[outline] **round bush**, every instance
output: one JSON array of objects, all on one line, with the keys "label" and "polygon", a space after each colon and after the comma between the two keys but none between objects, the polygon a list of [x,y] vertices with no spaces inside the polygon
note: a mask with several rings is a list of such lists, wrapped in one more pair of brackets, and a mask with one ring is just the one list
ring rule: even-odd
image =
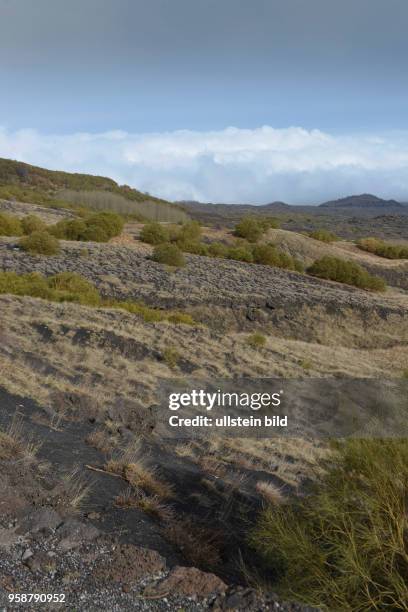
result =
[{"label": "round bush", "polygon": [[161,243],[169,242],[169,233],[166,227],[157,222],[152,222],[144,225],[140,233],[140,238],[143,242],[154,245],[163,244]]},{"label": "round bush", "polygon": [[21,220],[22,231],[25,235],[29,235],[35,231],[45,231],[46,225],[43,220],[39,217],[35,215],[29,215],[25,217]]},{"label": "round bush", "polygon": [[201,228],[200,224],[196,221],[191,221],[182,225],[179,231],[176,235],[176,239],[182,242],[199,241],[201,238]]},{"label": "round bush", "polygon": [[251,217],[245,217],[235,226],[235,230],[234,232],[236,236],[243,238],[251,242],[256,242],[260,238],[264,231],[262,225],[255,219]]},{"label": "round bush", "polygon": [[48,232],[44,231],[36,231],[31,234],[20,239],[19,245],[26,251],[32,254],[49,255],[54,255],[58,254],[60,249],[58,240]]},{"label": "round bush", "polygon": [[0,213],[0,235],[7,236],[21,236],[23,232],[20,220],[16,217],[4,213]]},{"label": "round bush", "polygon": [[228,247],[223,243],[215,242],[213,242],[209,244],[208,249],[208,254],[213,257],[217,257],[222,258],[226,257],[228,252]]},{"label": "round bush", "polygon": [[124,223],[123,219],[115,213],[109,212],[103,212],[92,215],[86,220],[86,224],[88,227],[99,228],[104,232],[107,237],[106,240],[108,240],[113,237],[120,235],[123,229]]},{"label": "round bush", "polygon": [[169,266],[180,267],[185,265],[185,259],[182,252],[180,250],[175,244],[166,243],[157,246],[154,250],[152,257],[153,260],[159,263],[169,265]]}]

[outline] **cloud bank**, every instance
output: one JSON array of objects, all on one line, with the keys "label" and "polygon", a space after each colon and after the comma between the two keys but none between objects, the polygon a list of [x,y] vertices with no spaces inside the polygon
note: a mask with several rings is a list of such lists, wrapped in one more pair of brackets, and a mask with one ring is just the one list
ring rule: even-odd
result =
[{"label": "cloud bank", "polygon": [[255,129],[240,129],[231,127],[218,131],[203,132],[184,130],[172,132],[137,134],[120,131],[110,131],[102,133],[46,134],[30,129],[12,131],[0,127],[0,156],[18,160],[52,169],[90,173],[108,176],[119,182],[171,200],[189,199],[210,202],[247,203],[260,204],[278,200],[294,203],[316,203],[350,194],[368,192],[384,197],[408,201],[408,132],[396,132],[381,134],[361,134],[335,135],[316,130],[308,130],[298,127],[280,129],[265,126]]}]

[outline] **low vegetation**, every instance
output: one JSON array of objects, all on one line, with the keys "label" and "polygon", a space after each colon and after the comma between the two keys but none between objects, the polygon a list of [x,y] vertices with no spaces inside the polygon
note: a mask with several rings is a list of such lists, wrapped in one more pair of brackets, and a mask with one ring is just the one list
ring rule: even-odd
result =
[{"label": "low vegetation", "polygon": [[357,242],[358,247],[363,250],[377,255],[384,258],[391,259],[408,259],[408,246],[402,245],[394,245],[390,244],[378,239],[374,238],[365,238],[367,239],[362,239]]},{"label": "low vegetation", "polygon": [[408,546],[407,535],[408,446],[405,440],[355,440],[339,443],[325,466],[324,474],[311,494],[283,505],[272,504],[263,512],[251,537],[251,542],[277,577],[277,587],[282,595],[293,598],[310,605],[325,609],[370,611],[375,610],[405,610],[408,599]]},{"label": "low vegetation", "polygon": [[60,248],[59,241],[53,236],[46,231],[33,231],[32,233],[20,239],[19,246],[24,250],[33,255],[43,255],[50,256],[59,254]]},{"label": "low vegetation", "polygon": [[31,273],[19,275],[13,272],[0,272],[0,294],[8,294],[34,297],[56,302],[71,302],[92,307],[110,308],[123,310],[140,317],[146,322],[151,323],[165,321],[175,324],[195,325],[194,319],[188,314],[177,311],[164,311],[151,308],[144,304],[130,301],[123,301],[102,298],[94,285],[79,274],[68,272],[63,272],[49,277],[45,277],[38,273]]},{"label": "low vegetation", "polygon": [[[166,227],[158,223],[149,223],[144,226],[140,235],[140,240],[156,246],[153,255],[153,260],[172,266],[184,265],[183,252],[199,255],[273,266],[303,272],[303,266],[301,262],[282,251],[272,244],[257,244],[253,241],[241,239],[236,240],[234,244],[230,245],[219,242],[204,243],[202,239],[200,223],[193,221],[181,225]],[[260,231],[260,235],[269,227],[273,226],[273,220],[266,218],[259,221],[252,218],[242,220],[252,228],[253,222]]]},{"label": "low vegetation", "polygon": [[15,216],[9,215],[5,213],[0,213],[0,236],[21,236],[23,233],[23,231],[20,219]]},{"label": "low vegetation", "polygon": [[85,241],[106,242],[112,238],[121,234],[124,225],[124,221],[122,217],[112,212],[103,212],[90,215],[83,219],[65,219],[60,221],[56,224],[47,228],[50,233],[57,238],[66,240]]},{"label": "low vegetation", "polygon": [[307,270],[309,274],[321,278],[335,281],[374,291],[384,291],[386,287],[385,281],[381,278],[370,274],[363,268],[354,262],[331,256],[324,256],[313,263]]},{"label": "low vegetation", "polygon": [[339,240],[338,236],[332,232],[326,229],[319,229],[310,233],[309,236],[314,239],[322,242],[329,243]]},{"label": "low vegetation", "polygon": [[257,218],[250,216],[248,216],[241,219],[235,227],[234,232],[236,236],[244,239],[252,243],[256,243],[269,228],[278,228],[279,224],[277,220],[269,217]]},{"label": "low vegetation", "polygon": [[264,347],[266,344],[266,337],[262,334],[259,332],[255,332],[247,337],[247,344],[252,347],[251,348],[255,349],[259,349]]},{"label": "low vegetation", "polygon": [[184,256],[182,252],[176,244],[168,243],[164,243],[156,246],[153,253],[152,257],[153,261],[173,267],[181,267],[185,265],[185,260]]}]

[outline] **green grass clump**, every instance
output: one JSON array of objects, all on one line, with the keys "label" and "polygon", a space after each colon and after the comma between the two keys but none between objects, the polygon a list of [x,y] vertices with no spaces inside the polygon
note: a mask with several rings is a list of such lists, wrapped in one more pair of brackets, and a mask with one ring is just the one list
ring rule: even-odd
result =
[{"label": "green grass clump", "polygon": [[365,238],[367,239],[362,239],[357,242],[357,246],[361,249],[387,259],[408,259],[408,246],[402,245],[392,245],[385,242],[381,240],[374,238]]},{"label": "green grass clump", "polygon": [[45,231],[35,231],[30,234],[21,238],[19,244],[23,249],[31,254],[51,256],[59,254],[60,248],[58,239]]},{"label": "green grass clump", "polygon": [[25,235],[29,235],[35,231],[45,231],[47,226],[43,220],[39,217],[31,214],[21,219],[21,224],[22,230]]},{"label": "green grass clump", "polygon": [[4,213],[0,213],[0,235],[5,236],[21,236],[23,232],[20,219],[14,216]]},{"label": "green grass clump", "polygon": [[181,267],[185,265],[185,259],[182,252],[176,244],[165,243],[159,245],[155,247],[152,257],[153,260],[159,263],[174,267]]},{"label": "green grass clump", "polygon": [[339,240],[338,236],[332,232],[328,230],[324,229],[319,229],[310,233],[309,236],[314,239],[317,240],[327,243],[335,242],[335,241]]},{"label": "green grass clump", "polygon": [[406,440],[364,440],[354,439],[338,444],[324,467],[325,472],[310,494],[284,505],[270,506],[262,513],[250,538],[251,544],[263,557],[277,579],[275,587],[282,596],[328,610],[349,610],[364,612],[376,610],[405,610],[408,599],[408,525],[407,502],[408,480],[408,445]]},{"label": "green grass clump", "polygon": [[146,224],[145,224],[140,233],[140,238],[143,242],[154,245],[163,244],[161,243],[169,242],[169,234],[168,229],[161,224],[157,222],[151,222]]},{"label": "green grass clump", "polygon": [[262,334],[258,332],[255,332],[247,337],[247,344],[252,348],[256,350],[256,349],[260,349],[264,347],[266,343],[266,337]]},{"label": "green grass clump", "polygon": [[364,268],[353,262],[330,256],[325,256],[317,260],[307,269],[308,273],[314,276],[339,282],[374,291],[383,291],[387,288],[385,282],[382,278],[369,274]]}]

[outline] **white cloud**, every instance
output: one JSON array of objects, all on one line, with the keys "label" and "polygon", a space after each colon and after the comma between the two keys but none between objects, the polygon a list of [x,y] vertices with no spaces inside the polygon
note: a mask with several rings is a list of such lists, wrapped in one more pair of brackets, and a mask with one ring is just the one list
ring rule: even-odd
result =
[{"label": "white cloud", "polygon": [[294,203],[317,203],[326,199],[354,193],[371,192],[384,197],[393,197],[408,201],[408,132],[338,135],[295,127],[280,129],[265,126],[254,130],[231,128],[210,132],[180,131],[160,133],[134,134],[121,131],[112,131],[98,134],[78,133],[67,135],[48,135],[29,129],[13,131],[0,127],[0,155],[53,169],[91,173],[109,176],[118,181],[169,199],[196,199],[201,201],[266,203],[275,200],[282,200]]}]

